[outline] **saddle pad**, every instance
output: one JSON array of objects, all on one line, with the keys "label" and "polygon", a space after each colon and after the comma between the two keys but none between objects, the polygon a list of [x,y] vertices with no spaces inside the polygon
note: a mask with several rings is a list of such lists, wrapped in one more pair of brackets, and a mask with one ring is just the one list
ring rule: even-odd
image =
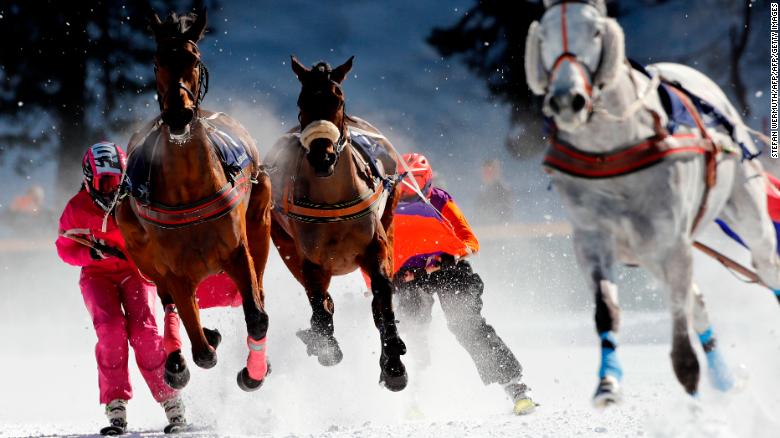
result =
[{"label": "saddle pad", "polygon": [[387,177],[386,172],[380,170],[381,159],[392,161],[393,159],[389,154],[384,146],[378,142],[377,138],[362,133],[350,128],[349,133],[351,143],[355,148],[363,157],[369,165],[374,176],[379,178],[385,181]]},{"label": "saddle pad", "polygon": [[[695,117],[683,103],[678,95],[671,88],[682,91],[691,101],[705,127],[712,128],[722,127],[736,143],[742,145],[743,156],[748,159],[755,158],[735,136],[734,124],[722,113],[712,105],[683,87],[678,83],[671,83],[663,79],[658,88],[658,93],[663,107],[668,117],[667,129],[670,134],[675,134],[682,125],[692,129],[697,129]],[[632,68],[648,77],[652,78],[651,74],[640,64],[633,60],[629,60]]]},{"label": "saddle pad", "polygon": [[[227,126],[220,122],[220,116],[210,120],[203,119],[210,142],[220,160],[227,179],[231,184],[235,182],[239,174],[252,163],[251,155],[249,151],[249,146],[242,141],[240,136],[230,132]],[[150,180],[155,151],[155,146],[161,134],[159,125],[155,125],[152,132],[147,136],[143,143],[132,150],[128,158],[125,182],[126,191],[133,197],[143,204],[149,204],[152,189]]]},{"label": "saddle pad", "polygon": [[[777,251],[780,253],[780,180],[765,172],[767,199],[767,208],[769,216],[774,226],[776,233],[776,237],[778,241]],[[738,243],[747,248],[747,246],[739,235],[732,229],[722,219],[716,219],[716,222],[723,232]]]}]

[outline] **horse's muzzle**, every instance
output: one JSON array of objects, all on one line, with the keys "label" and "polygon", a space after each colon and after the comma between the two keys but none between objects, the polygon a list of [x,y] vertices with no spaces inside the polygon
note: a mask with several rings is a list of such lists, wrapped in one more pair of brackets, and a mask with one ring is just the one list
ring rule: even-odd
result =
[{"label": "horse's muzzle", "polygon": [[177,109],[168,109],[162,113],[162,121],[169,126],[171,133],[176,135],[180,135],[184,133],[185,129],[194,119],[194,109],[190,108],[181,108]]},{"label": "horse's muzzle", "polygon": [[322,154],[315,154],[310,152],[305,156],[313,169],[317,177],[329,177],[334,173],[335,165],[338,157],[335,152],[325,152]]}]

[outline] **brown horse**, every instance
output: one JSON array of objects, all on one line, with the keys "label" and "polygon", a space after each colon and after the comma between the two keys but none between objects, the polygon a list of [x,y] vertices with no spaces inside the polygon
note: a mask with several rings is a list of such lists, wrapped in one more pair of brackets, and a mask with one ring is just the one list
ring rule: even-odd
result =
[{"label": "brown horse", "polygon": [[[154,63],[161,115],[130,139],[127,183],[132,197],[124,199],[116,209],[117,221],[126,242],[128,252],[143,274],[156,283],[161,302],[169,309],[175,304],[190,340],[194,362],[202,368],[212,368],[217,362],[215,349],[220,339],[219,332],[201,328],[195,288],[205,277],[223,271],[231,277],[241,292],[250,348],[247,366],[238,375],[239,386],[246,391],[260,388],[267,371],[264,346],[268,324],[262,282],[270,241],[270,183],[260,164],[259,155],[254,141],[240,124],[224,114],[200,110],[199,105],[207,89],[208,76],[196,43],[202,38],[206,25],[206,13],[178,15],[172,13],[164,22],[155,14],[150,22],[158,45]],[[167,383],[174,388],[184,387],[190,378],[182,352],[178,349],[169,353],[165,366]],[[238,166],[229,167],[216,145],[219,141],[243,146]],[[178,324],[175,333],[166,332],[166,343],[172,335],[178,338]],[[134,173],[144,177],[133,179]]]},{"label": "brown horse", "polygon": [[[395,154],[393,147],[378,130],[366,122],[346,115],[341,84],[352,66],[352,58],[333,70],[325,63],[319,63],[309,70],[292,57],[292,68],[303,86],[298,100],[300,125],[278,140],[267,159],[271,175],[275,206],[272,216],[271,236],[288,268],[305,289],[312,309],[311,328],[297,333],[307,346],[307,352],[318,357],[320,363],[327,366],[338,364],[343,356],[334,334],[333,317],[334,305],[328,289],[332,276],[346,274],[360,268],[370,277],[373,295],[372,308],[374,322],[379,331],[381,340],[380,379],[389,390],[400,391],[407,385],[406,370],[400,358],[407,350],[397,331],[392,305],[393,286],[391,282],[393,238],[392,218],[397,198],[394,177],[396,165]],[[381,159],[373,165],[371,158],[356,148],[351,137],[357,133],[381,150]]]}]

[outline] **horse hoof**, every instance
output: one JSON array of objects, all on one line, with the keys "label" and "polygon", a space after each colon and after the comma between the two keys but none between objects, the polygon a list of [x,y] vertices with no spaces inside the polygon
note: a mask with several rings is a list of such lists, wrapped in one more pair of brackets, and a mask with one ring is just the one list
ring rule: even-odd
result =
[{"label": "horse hoof", "polygon": [[392,357],[385,359],[380,359],[380,364],[381,370],[379,382],[382,385],[392,392],[397,392],[405,389],[408,383],[408,376],[404,364],[401,362],[400,357]]},{"label": "horse hoof", "polygon": [[199,355],[193,353],[194,361],[198,367],[202,368],[207,369],[213,368],[217,363],[217,357],[216,352],[213,348],[209,348],[206,352]]},{"label": "horse hoof", "polygon": [[164,367],[165,372],[163,377],[167,385],[174,389],[182,389],[186,386],[190,379],[190,374],[180,350],[178,350],[169,354]]},{"label": "horse hoof", "polygon": [[343,353],[335,337],[331,335],[325,335],[318,333],[311,329],[297,331],[296,335],[303,341],[307,348],[307,355],[317,357],[319,363],[324,366],[334,366],[341,362],[343,358]]},{"label": "horse hoof", "polygon": [[324,339],[319,347],[317,353],[316,353],[319,363],[324,366],[334,366],[341,362],[343,358],[343,353],[336,339],[332,337]]},{"label": "horse hoof", "polygon": [[671,354],[673,369],[678,380],[688,394],[693,395],[697,393],[700,370],[698,361],[687,336],[677,340],[673,340],[673,346]]},{"label": "horse hoof", "polygon": [[[263,384],[266,379],[256,380],[249,376],[248,368],[244,367],[237,375],[237,384],[242,390],[246,392],[250,392],[258,390]],[[266,374],[266,378],[271,372],[271,366],[268,362]]]},{"label": "horse hoof", "polygon": [[221,343],[222,337],[220,333],[217,329],[210,329],[203,327],[203,331],[208,343],[212,348],[216,350],[220,343]]},{"label": "horse hoof", "polygon": [[618,403],[622,400],[621,388],[616,378],[608,375],[601,379],[593,398],[593,403],[596,408],[604,408]]}]

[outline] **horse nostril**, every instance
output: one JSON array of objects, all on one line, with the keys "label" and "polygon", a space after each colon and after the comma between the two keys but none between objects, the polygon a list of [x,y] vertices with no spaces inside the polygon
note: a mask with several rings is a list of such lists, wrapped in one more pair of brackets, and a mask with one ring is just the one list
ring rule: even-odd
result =
[{"label": "horse nostril", "polygon": [[552,97],[550,100],[550,107],[554,113],[559,113],[560,109],[558,102],[556,97]]},{"label": "horse nostril", "polygon": [[573,98],[572,103],[572,108],[574,112],[578,112],[582,110],[585,106],[586,101],[584,97],[580,94],[576,94]]}]

